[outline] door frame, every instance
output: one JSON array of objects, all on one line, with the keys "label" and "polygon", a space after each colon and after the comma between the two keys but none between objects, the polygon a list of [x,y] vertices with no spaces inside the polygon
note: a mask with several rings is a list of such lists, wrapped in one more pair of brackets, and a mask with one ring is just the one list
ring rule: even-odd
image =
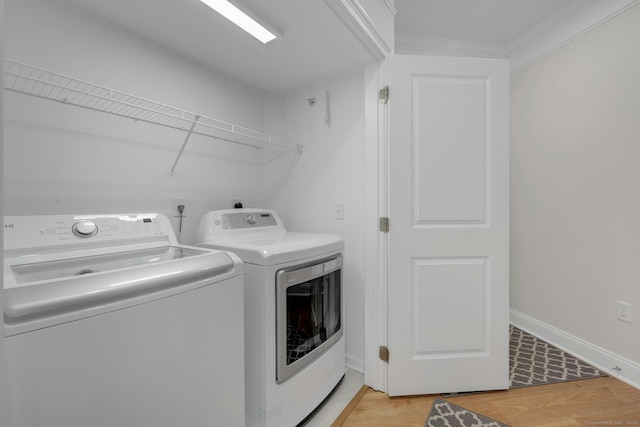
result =
[{"label": "door frame", "polygon": [[364,384],[372,388],[383,392],[387,392],[387,364],[378,358],[379,346],[387,346],[387,296],[388,238],[387,234],[379,231],[379,217],[388,216],[388,146],[389,142],[388,125],[388,106],[378,100],[379,89],[388,85],[388,59],[379,62],[368,65],[365,69],[365,89],[364,178],[364,210],[365,214],[364,253],[364,266],[376,266],[376,268],[364,268]]}]

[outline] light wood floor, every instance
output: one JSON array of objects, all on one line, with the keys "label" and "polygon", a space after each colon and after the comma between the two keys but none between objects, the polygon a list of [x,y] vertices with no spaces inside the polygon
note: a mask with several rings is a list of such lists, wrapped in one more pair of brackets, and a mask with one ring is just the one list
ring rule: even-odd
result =
[{"label": "light wood floor", "polygon": [[[446,399],[450,402],[515,427],[539,426],[640,426],[640,391],[621,381],[611,377],[599,378],[493,392],[488,392]],[[435,395],[400,397],[389,398],[386,394],[375,391],[365,386],[331,427],[424,427],[428,415]]]}]

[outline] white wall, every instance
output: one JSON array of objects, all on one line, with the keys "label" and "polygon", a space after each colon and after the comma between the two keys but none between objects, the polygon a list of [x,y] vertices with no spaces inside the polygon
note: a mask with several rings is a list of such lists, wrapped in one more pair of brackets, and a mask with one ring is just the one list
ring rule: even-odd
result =
[{"label": "white wall", "polygon": [[[187,244],[193,243],[201,215],[206,211],[231,207],[231,199],[244,199],[247,206],[263,206],[276,209],[290,230],[339,234],[346,240],[345,289],[347,353],[350,367],[363,370],[363,225],[363,120],[364,70],[353,70],[287,93],[266,94],[203,67],[167,49],[59,0],[6,0],[5,55],[16,60],[257,130],[267,132],[305,145],[304,151],[296,162],[295,153],[259,152],[195,136],[191,139],[173,177],[168,174],[185,135],[184,133],[13,93],[6,93],[5,196],[5,215],[158,211],[170,214],[174,196],[187,197],[187,211],[181,241]],[[325,123],[325,88],[329,89],[332,125],[330,130]],[[333,220],[334,202],[345,203],[345,220]],[[317,104],[310,108],[306,100],[316,96]]]},{"label": "white wall", "polygon": [[[640,113],[640,57],[637,50],[640,37],[640,6],[636,6],[514,74],[511,81],[511,305],[513,309],[636,363],[640,363]],[[633,324],[625,323],[616,319],[616,300],[632,304]]]},{"label": "white wall", "polygon": [[[264,178],[268,189],[265,204],[279,212],[288,230],[337,234],[345,240],[344,286],[345,292],[345,326],[347,363],[350,368],[363,371],[364,333],[364,105],[365,76],[363,69],[356,69],[271,98],[273,104],[281,106],[282,116],[273,115],[268,122],[275,133],[284,135],[288,140],[304,144],[304,150],[293,169],[289,168],[295,158],[292,153],[267,164]],[[334,203],[344,203],[344,220],[334,219]],[[326,124],[326,89],[329,93],[331,128]],[[291,170],[290,178],[286,181],[279,178]],[[315,105],[309,106],[307,98],[316,98]]]},{"label": "white wall", "polygon": [[[256,204],[262,193],[263,156],[260,151],[193,135],[173,177],[169,173],[186,133],[13,93],[6,95],[5,122],[6,127],[4,196],[6,215],[66,213],[97,213],[159,211],[170,214],[174,196],[185,197],[187,201],[182,243],[193,243],[201,215],[208,210],[232,207],[231,199],[245,199],[249,205]],[[232,123],[260,131],[264,124],[264,93],[190,61],[176,53],[59,0],[8,0],[5,5],[6,23],[4,32],[5,54],[8,58]]]}]

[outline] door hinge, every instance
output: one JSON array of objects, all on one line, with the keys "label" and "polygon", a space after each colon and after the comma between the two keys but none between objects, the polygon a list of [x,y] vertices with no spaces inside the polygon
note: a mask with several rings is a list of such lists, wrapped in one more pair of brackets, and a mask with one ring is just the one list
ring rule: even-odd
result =
[{"label": "door hinge", "polygon": [[387,347],[385,346],[380,346],[379,349],[379,356],[380,360],[381,360],[388,363],[389,361],[389,351]]},{"label": "door hinge", "polygon": [[379,220],[379,229],[381,232],[388,233],[389,231],[390,225],[390,221],[388,217],[380,217]]},{"label": "door hinge", "polygon": [[386,86],[379,90],[379,101],[383,104],[387,104],[387,103],[389,100],[389,86]]}]

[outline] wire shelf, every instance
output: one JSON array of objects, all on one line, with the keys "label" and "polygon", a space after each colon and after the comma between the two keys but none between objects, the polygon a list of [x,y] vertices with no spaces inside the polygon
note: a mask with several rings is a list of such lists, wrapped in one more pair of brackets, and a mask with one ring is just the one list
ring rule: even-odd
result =
[{"label": "wire shelf", "polygon": [[15,92],[128,118],[184,131],[188,133],[178,157],[177,162],[191,134],[196,134],[241,145],[258,149],[297,150],[302,152],[302,146],[266,134],[163,104],[52,72],[5,58],[4,63],[4,89]]}]

